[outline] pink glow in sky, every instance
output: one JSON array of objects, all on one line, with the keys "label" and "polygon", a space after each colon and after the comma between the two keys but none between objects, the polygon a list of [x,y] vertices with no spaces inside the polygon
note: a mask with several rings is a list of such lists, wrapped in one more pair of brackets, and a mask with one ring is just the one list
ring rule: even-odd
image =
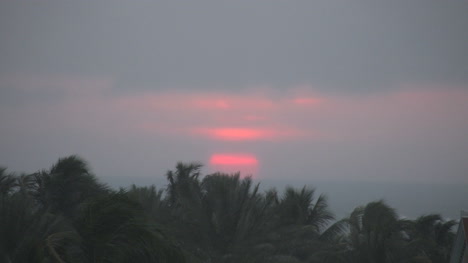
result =
[{"label": "pink glow in sky", "polygon": [[295,104],[304,105],[314,105],[320,103],[322,100],[318,98],[312,97],[298,97],[293,100]]},{"label": "pink glow in sky", "polygon": [[270,130],[255,129],[251,128],[218,128],[216,129],[207,129],[205,132],[206,134],[215,139],[232,141],[245,140],[259,140],[266,139],[270,138],[274,136],[275,132]]},{"label": "pink glow in sky", "polygon": [[[34,131],[34,137],[53,138],[51,157],[46,163],[52,163],[57,156],[76,153],[93,158],[110,158],[109,167],[121,162],[114,157],[129,151],[125,156],[134,156],[142,160],[151,159],[138,167],[145,167],[156,162],[161,166],[169,168],[177,161],[200,161],[225,171],[226,165],[219,166],[220,159],[214,155],[224,152],[246,152],[255,153],[255,160],[263,160],[240,170],[252,173],[263,172],[262,176],[276,173],[278,164],[301,175],[301,167],[314,167],[321,171],[318,176],[334,178],[352,173],[369,177],[386,178],[390,176],[404,178],[410,169],[420,170],[421,178],[429,177],[436,178],[446,170],[461,166],[462,142],[468,131],[466,117],[468,113],[468,92],[461,88],[446,88],[436,86],[424,89],[422,84],[405,86],[395,91],[350,96],[321,94],[316,91],[298,91],[291,87],[279,95],[274,89],[244,90],[235,94],[229,92],[202,90],[196,92],[163,90],[126,94],[112,93],[112,81],[107,78],[87,79],[60,77],[16,78],[7,81],[12,88],[19,84],[23,93],[36,94],[37,89],[43,90],[43,97],[56,96],[53,100],[43,101],[31,95],[28,102],[21,105],[4,103],[0,106],[3,123],[1,129],[4,148],[14,148],[13,143],[28,141],[28,133]],[[86,92],[75,92],[76,83],[87,84]],[[462,167],[452,175],[460,179],[466,175]],[[32,152],[46,151],[38,143]],[[80,145],[73,145],[73,141],[81,141]],[[59,144],[54,141],[63,136]],[[428,163],[438,164],[429,168]],[[240,168],[230,167],[231,172]],[[88,141],[95,142],[87,146]]]},{"label": "pink glow in sky", "polygon": [[222,127],[220,128],[199,128],[193,130],[193,134],[203,136],[211,139],[225,141],[259,141],[284,140],[293,139],[297,138],[301,136],[301,132],[296,130],[289,129],[273,128],[242,128]]}]

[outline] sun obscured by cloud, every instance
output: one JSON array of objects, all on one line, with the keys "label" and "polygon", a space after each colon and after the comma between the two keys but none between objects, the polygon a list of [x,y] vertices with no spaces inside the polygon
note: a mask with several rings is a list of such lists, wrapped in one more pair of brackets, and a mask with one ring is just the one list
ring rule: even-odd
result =
[{"label": "sun obscured by cloud", "polygon": [[[194,91],[162,89],[130,93],[117,92],[114,87],[116,80],[106,77],[93,77],[87,78],[65,75],[27,75],[1,79],[1,83],[8,83],[9,90],[2,99],[6,101],[15,99],[16,103],[3,103],[0,107],[2,141],[3,149],[14,149],[19,142],[31,137],[62,138],[63,143],[54,145],[58,149],[50,155],[61,155],[74,147],[66,146],[75,141],[96,141],[95,145],[84,148],[84,155],[123,145],[118,151],[137,151],[136,144],[154,163],[169,167],[177,160],[200,161],[222,171],[254,173],[254,176],[280,176],[274,174],[279,162],[299,175],[304,167],[311,163],[321,173],[317,176],[339,178],[346,170],[356,174],[361,172],[367,178],[404,180],[406,174],[412,174],[412,179],[427,178],[435,179],[444,169],[451,170],[452,177],[461,181],[465,174],[466,138],[468,131],[466,116],[468,109],[468,90],[463,87],[449,87],[432,84],[421,84],[403,85],[394,91],[350,96],[343,94],[327,94],[311,88],[284,87],[280,94],[275,88],[262,86],[261,91],[244,88],[242,92],[202,89]],[[219,161],[216,156],[223,153],[232,156],[250,156],[256,163],[235,166]],[[43,95],[60,93],[46,100],[36,95],[39,89]],[[33,152],[46,150],[34,142]],[[155,153],[159,161],[148,156]],[[76,90],[77,85],[85,87],[80,91]],[[159,145],[164,145],[165,150],[158,149]],[[369,166],[358,165],[369,162]],[[113,151],[109,158],[117,154]],[[438,164],[435,169],[431,163]]]}]

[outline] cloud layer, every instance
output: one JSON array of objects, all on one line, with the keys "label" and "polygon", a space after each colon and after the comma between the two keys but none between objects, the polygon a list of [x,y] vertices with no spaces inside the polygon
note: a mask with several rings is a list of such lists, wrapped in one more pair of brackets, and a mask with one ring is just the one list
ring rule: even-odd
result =
[{"label": "cloud layer", "polygon": [[209,165],[208,169],[232,171],[234,162],[239,162],[235,169],[269,178],[288,176],[302,178],[310,176],[321,179],[355,179],[431,181],[455,180],[466,182],[468,147],[466,140],[468,125],[466,118],[468,111],[468,91],[462,87],[449,87],[426,84],[404,84],[395,91],[355,95],[330,95],[314,89],[312,84],[298,87],[284,87],[281,93],[270,87],[244,88],[242,92],[216,91],[206,88],[195,92],[168,90],[126,93],[116,92],[114,81],[108,78],[83,78],[58,75],[4,77],[0,83],[7,83],[11,90],[2,98],[5,102],[0,105],[2,122],[0,143],[3,149],[9,149],[1,154],[7,165],[21,170],[24,166],[21,161],[28,158],[37,159],[26,169],[34,169],[50,163],[56,158],[67,154],[78,153],[88,158],[106,160],[95,169],[105,175],[134,172],[143,175],[150,175],[153,170],[169,169],[177,161],[199,161]]}]

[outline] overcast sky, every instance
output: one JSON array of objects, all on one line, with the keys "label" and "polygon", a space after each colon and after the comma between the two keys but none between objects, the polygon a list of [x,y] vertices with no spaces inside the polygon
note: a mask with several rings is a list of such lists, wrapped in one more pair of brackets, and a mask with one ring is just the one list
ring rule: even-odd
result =
[{"label": "overcast sky", "polygon": [[251,173],[257,178],[277,178],[323,180],[468,183],[468,1],[413,0],[371,1],[330,0],[316,1],[237,0],[232,1],[37,1],[5,0],[0,3],[0,164],[12,170],[29,172],[48,167],[60,157],[76,153],[87,159],[97,176],[160,176],[179,161],[197,161],[206,164],[206,172],[217,170]]}]

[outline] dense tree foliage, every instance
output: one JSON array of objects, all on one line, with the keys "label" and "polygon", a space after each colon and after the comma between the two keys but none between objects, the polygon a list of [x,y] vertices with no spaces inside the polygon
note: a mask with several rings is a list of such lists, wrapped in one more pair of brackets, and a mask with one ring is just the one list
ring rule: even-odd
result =
[{"label": "dense tree foliage", "polygon": [[336,220],[328,207],[326,195],[317,195],[313,188],[304,187],[298,189],[288,186],[280,195],[275,188],[262,192],[250,178],[241,178],[239,174],[224,174],[218,173],[202,176],[200,164],[177,164],[174,170],[166,173],[168,185],[157,189],[155,185],[143,187],[132,186],[115,190],[99,182],[82,159],[74,155],[60,160],[49,169],[28,175],[17,175],[0,168],[0,262],[233,262],[271,262],[275,263],[314,262],[356,263],[425,262],[448,262],[450,250],[454,237],[453,228],[456,222],[443,220],[438,214],[424,215],[413,220],[399,218],[397,212],[383,201],[376,201],[355,209],[347,218]]}]

